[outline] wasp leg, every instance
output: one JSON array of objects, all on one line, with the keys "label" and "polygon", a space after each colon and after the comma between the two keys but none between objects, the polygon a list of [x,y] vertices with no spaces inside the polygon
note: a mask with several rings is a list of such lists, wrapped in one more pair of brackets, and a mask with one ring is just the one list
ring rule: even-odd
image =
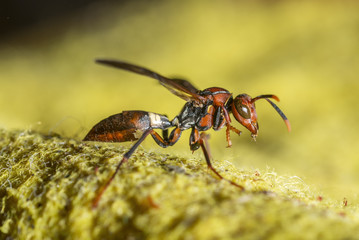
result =
[{"label": "wasp leg", "polygon": [[158,145],[164,148],[174,145],[179,139],[181,135],[182,132],[180,128],[176,127],[171,133],[169,137],[168,136],[168,130],[163,130],[163,137],[160,136],[157,132],[153,131],[152,130],[151,135],[155,141]]},{"label": "wasp leg", "polygon": [[115,171],[112,175],[107,181],[105,185],[100,189],[96,196],[96,197],[92,203],[92,207],[95,208],[96,208],[101,198],[101,197],[116,175],[120,169],[120,168],[122,165],[124,163],[129,159],[134,152],[147,136],[153,132],[155,131],[153,129],[149,129],[147,130],[146,130],[136,143],[131,147],[129,151],[124,154],[122,159],[117,166]]},{"label": "wasp leg", "polygon": [[190,148],[192,151],[193,152],[199,148],[200,147],[200,143],[199,138],[200,140],[200,135],[198,129],[197,130],[194,126],[192,129],[192,131],[190,135],[190,140],[189,145],[190,143]]},{"label": "wasp leg", "polygon": [[225,178],[218,173],[212,165],[210,161],[211,156],[210,155],[208,141],[207,142],[208,135],[202,132],[200,135],[199,142],[202,149],[208,166],[219,178],[227,181],[231,184],[241,189],[242,190],[244,190],[244,187],[232,181]]},{"label": "wasp leg", "polygon": [[231,125],[230,126],[231,121],[227,110],[223,107],[221,107],[221,108],[223,112],[226,123],[227,128],[226,131],[226,136],[228,144],[227,148],[232,146],[232,143],[230,137],[230,130],[231,130],[238,134],[239,136],[241,133],[241,131],[237,129]]}]

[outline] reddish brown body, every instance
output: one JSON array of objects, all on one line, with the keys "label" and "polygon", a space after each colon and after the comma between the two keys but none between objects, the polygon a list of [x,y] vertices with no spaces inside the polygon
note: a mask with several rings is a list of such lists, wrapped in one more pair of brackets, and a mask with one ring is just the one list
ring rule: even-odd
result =
[{"label": "reddish brown body", "polygon": [[111,116],[103,120],[94,126],[84,139],[84,141],[89,141],[112,142],[118,142],[133,141],[138,139],[136,132],[147,129],[150,127],[148,114],[145,112],[132,111],[128,111],[122,113]]},{"label": "reddish brown body", "polygon": [[[138,140],[141,136],[145,130],[152,128],[154,129],[159,128],[163,129],[171,126],[169,121],[167,117],[163,115],[142,111],[125,111],[121,113],[113,115],[101,121],[93,127],[83,140],[86,141],[114,142],[122,142]],[[151,117],[161,119],[160,124],[153,123],[153,121],[151,121]]]},{"label": "reddish brown body", "polygon": [[[265,99],[274,107],[286,123],[288,130],[290,130],[289,122],[283,112],[268,98],[273,98],[280,101],[275,95],[262,95],[252,98],[246,94],[241,94],[233,98],[232,94],[225,89],[217,87],[213,87],[200,91],[189,82],[185,80],[177,79],[170,79],[148,69],[131,64],[119,61],[107,60],[97,60],[97,62],[103,64],[126,70],[157,79],[159,83],[179,97],[187,101],[179,114],[171,121],[164,115],[142,111],[126,111],[109,117],[96,124],[86,136],[83,141],[121,142],[138,140],[124,156],[118,165],[115,172],[100,191],[93,203],[95,207],[98,203],[101,196],[120,168],[128,159],[147,136],[151,135],[157,144],[162,147],[166,147],[171,146],[179,140],[182,132],[187,129],[191,129],[190,142],[190,148],[193,152],[201,146],[208,166],[219,178],[224,179],[213,167],[210,161],[210,156],[208,150],[207,136],[204,132],[210,129],[219,130],[226,126],[226,136],[229,148],[231,146],[230,131],[240,134],[241,132],[231,125],[231,119],[229,114],[232,113],[236,120],[250,131],[254,140],[258,133],[257,115],[254,102],[259,99]],[[243,190],[244,188],[234,182],[227,180],[233,185]],[[154,129],[162,129],[162,136],[157,133]],[[170,128],[173,128],[170,134],[167,133]]]},{"label": "reddish brown body", "polygon": [[203,93],[210,92],[212,93],[209,95],[208,95],[210,99],[213,98],[213,105],[219,107],[224,107],[227,102],[232,96],[232,94],[227,90],[222,88],[216,87],[210,87],[212,88],[208,88],[202,91]]}]

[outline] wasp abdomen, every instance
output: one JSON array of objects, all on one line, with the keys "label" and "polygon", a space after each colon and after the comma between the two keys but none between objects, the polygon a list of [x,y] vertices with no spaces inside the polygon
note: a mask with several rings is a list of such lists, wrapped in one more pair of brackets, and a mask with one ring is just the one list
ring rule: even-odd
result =
[{"label": "wasp abdomen", "polygon": [[86,141],[91,141],[114,142],[118,142],[133,141],[138,139],[146,129],[155,128],[165,129],[171,126],[170,122],[166,116],[154,113],[143,111],[124,111],[124,112],[117,114],[111,116],[101,121],[93,127],[83,140]]}]

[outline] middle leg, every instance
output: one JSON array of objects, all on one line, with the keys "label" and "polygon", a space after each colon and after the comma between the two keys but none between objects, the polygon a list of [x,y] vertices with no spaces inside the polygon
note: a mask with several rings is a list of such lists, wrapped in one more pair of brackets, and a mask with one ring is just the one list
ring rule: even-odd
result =
[{"label": "middle leg", "polygon": [[157,132],[153,131],[151,131],[151,135],[155,141],[158,145],[164,148],[174,145],[179,139],[181,135],[182,132],[180,128],[176,127],[171,133],[169,137],[168,136],[168,131],[167,129],[163,130],[162,134],[163,136],[161,137]]}]

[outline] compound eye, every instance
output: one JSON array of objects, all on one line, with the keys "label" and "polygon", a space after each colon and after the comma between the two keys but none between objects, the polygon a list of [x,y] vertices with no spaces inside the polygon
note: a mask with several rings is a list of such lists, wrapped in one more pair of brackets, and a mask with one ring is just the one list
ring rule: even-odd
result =
[{"label": "compound eye", "polygon": [[246,119],[250,119],[250,112],[247,106],[242,105],[239,110],[239,114]]},{"label": "compound eye", "polygon": [[251,113],[249,109],[246,105],[244,105],[239,101],[235,101],[235,107],[238,112],[242,117],[246,119],[250,119],[251,117]]}]

